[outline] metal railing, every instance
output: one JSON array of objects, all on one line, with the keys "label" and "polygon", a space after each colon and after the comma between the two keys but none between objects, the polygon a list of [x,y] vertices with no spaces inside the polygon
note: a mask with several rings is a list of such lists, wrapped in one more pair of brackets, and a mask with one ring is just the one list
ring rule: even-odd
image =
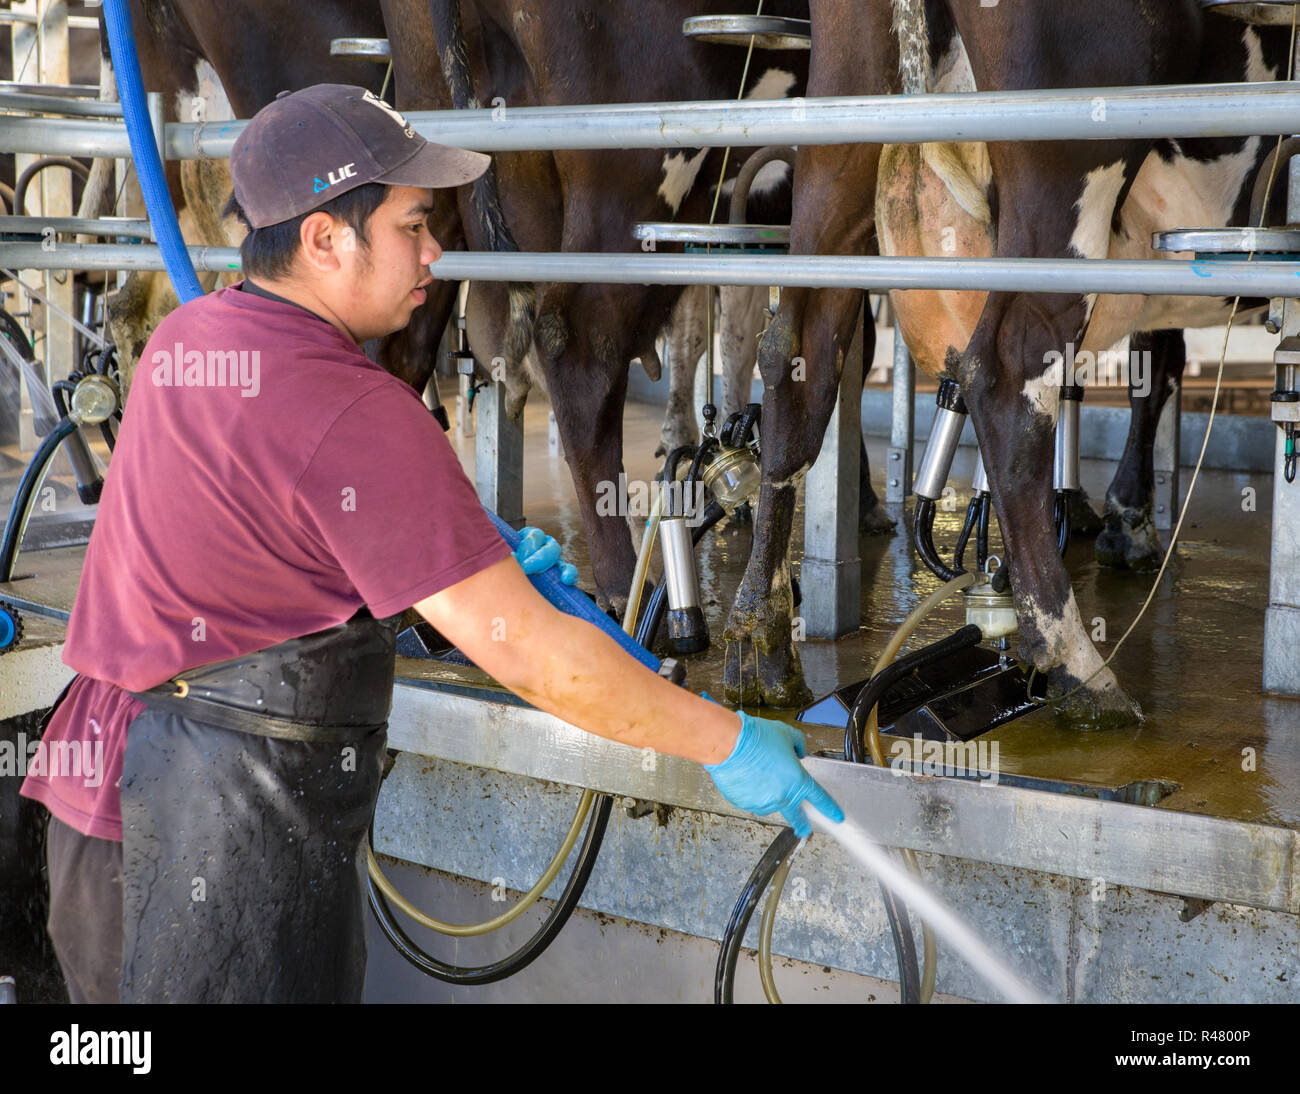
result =
[{"label": "metal railing", "polygon": [[[1042,259],[988,259],[772,255],[699,255],[620,253],[536,253],[448,252],[429,269],[443,280],[521,280],[586,283],[771,285],[833,288],[985,290],[1015,292],[1150,294],[1197,296],[1290,296],[1300,290],[1300,261],[1229,261]],[[162,270],[164,266],[157,246],[125,244],[57,244],[52,250],[33,243],[0,243],[0,265],[11,268],[87,270]],[[188,248],[197,270],[231,272],[240,270],[239,250],[230,247],[196,246]]]},{"label": "metal railing", "polygon": [[[424,137],[445,144],[484,151],[651,148],[751,147],[773,144],[814,145],[948,141],[1017,141],[1270,135],[1300,132],[1300,82],[1282,82],[889,96],[596,105],[413,112],[407,118]],[[0,117],[0,152],[33,152],[119,158],[131,155],[124,124],[108,122]],[[164,154],[167,159],[225,158],[246,122],[171,123],[165,126]]]}]

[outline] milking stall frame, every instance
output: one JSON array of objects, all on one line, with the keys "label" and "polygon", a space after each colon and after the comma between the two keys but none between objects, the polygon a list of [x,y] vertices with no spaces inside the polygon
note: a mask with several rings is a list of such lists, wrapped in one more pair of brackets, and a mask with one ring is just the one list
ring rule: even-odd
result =
[{"label": "milking stall frame", "polygon": [[[822,752],[805,760],[808,769],[880,845],[921,853],[924,873],[1046,998],[1056,1001],[1292,1002],[1300,967],[1300,838],[1295,828],[1162,807],[1150,779],[1113,787],[1037,779],[986,781],[899,772]],[[712,981],[716,941],[756,858],[776,828],[728,805],[698,765],[663,754],[648,764],[639,752],[586,734],[451,667],[406,677],[400,661],[388,742],[401,753],[381,793],[373,829],[375,845],[414,902],[473,917],[484,888],[523,891],[544,872],[572,811],[572,787],[614,798],[618,845],[592,871],[570,929],[589,948],[602,946],[606,926],[641,955],[637,983],[606,997],[644,1000],[682,989],[662,965],[664,940],[699,983]],[[485,152],[567,149],[762,147],[770,145],[1247,136],[1300,133],[1300,79],[1260,85],[1174,86],[850,98],[506,108],[408,114],[419,133],[442,144]],[[734,254],[446,253],[430,270],[443,280],[990,290],[1268,297],[1284,347],[1276,357],[1279,395],[1297,392],[1294,343],[1300,336],[1300,257],[1290,245],[1262,258],[1264,238],[1235,231],[1224,246],[1194,239],[1195,260],[881,258]],[[838,844],[817,838],[800,851],[801,883],[765,945],[814,980],[797,991],[810,1000],[823,980],[837,998],[890,987],[901,975],[888,939],[888,909]],[[840,394],[805,507],[805,555],[817,559],[828,587],[806,601],[808,635],[832,639],[857,628],[861,582],[855,494],[861,359],[846,362]],[[1300,699],[1300,495],[1282,473],[1296,401],[1278,397],[1275,405],[1271,587],[1264,629],[1264,691]],[[27,233],[28,242],[0,242],[0,271],[166,270],[147,222],[3,217],[0,232]],[[0,582],[0,596],[35,628],[0,660],[0,722],[49,706],[70,674],[58,657],[76,583],[54,596],[22,572]],[[0,115],[0,153],[128,159],[133,147],[119,107],[0,90],[0,110],[63,113],[70,117]],[[516,528],[523,521],[523,425],[506,418],[500,383],[477,392],[476,481],[482,502]],[[161,95],[149,95],[154,137],[164,160],[227,157],[245,121],[163,124]],[[489,989],[454,989],[409,972],[376,933],[370,951],[375,1000],[462,998],[474,990],[511,1000],[511,979]],[[901,501],[910,475],[914,379],[905,349],[897,346],[892,412],[890,501]],[[996,1000],[998,995],[955,954],[939,965],[938,992],[953,999]],[[1156,460],[1175,479],[1161,526],[1169,529],[1178,502],[1177,399]],[[194,270],[228,273],[240,269],[234,248],[189,247]],[[47,230],[137,239],[112,245],[30,241]],[[1300,161],[1291,159],[1286,179],[1289,223],[1300,223]],[[50,350],[72,360],[72,341],[47,316]],[[1272,746],[1300,749],[1300,700],[1289,699],[1291,739]],[[83,392],[81,422],[100,423],[105,409]],[[1145,967],[1155,951],[1163,955],[1159,978]],[[554,900],[565,885],[562,877],[544,890]],[[507,931],[511,948],[528,935]]]}]

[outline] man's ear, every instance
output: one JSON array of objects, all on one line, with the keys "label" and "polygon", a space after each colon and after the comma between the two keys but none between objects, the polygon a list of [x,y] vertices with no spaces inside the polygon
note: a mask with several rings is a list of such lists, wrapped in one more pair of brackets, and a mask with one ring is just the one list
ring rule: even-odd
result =
[{"label": "man's ear", "polygon": [[341,264],[339,256],[340,250],[355,249],[355,232],[324,211],[317,211],[305,217],[300,226],[300,241],[303,259],[312,267],[321,271],[337,270]]}]

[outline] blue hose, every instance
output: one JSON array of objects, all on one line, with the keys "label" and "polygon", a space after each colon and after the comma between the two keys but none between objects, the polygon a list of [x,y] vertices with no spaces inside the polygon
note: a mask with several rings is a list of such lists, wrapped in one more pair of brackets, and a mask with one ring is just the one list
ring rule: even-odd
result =
[{"label": "blue hose", "polygon": [[[661,662],[643,646],[628,635],[583,592],[562,582],[558,564],[540,573],[528,576],[534,586],[552,605],[568,614],[584,619],[596,626],[618,642],[623,649],[645,666],[657,672]],[[484,510],[501,535],[513,549],[517,548],[522,535],[489,510]]]},{"label": "blue hose", "polygon": [[141,72],[135,47],[133,28],[128,0],[106,0],[104,10],[109,46],[126,123],[132,154],[148,215],[175,291],[182,304],[203,294],[177,221],[166,184],[165,175],[149,117]]},{"label": "blue hose", "polygon": [[[203,295],[177,221],[149,117],[135,43],[128,0],[105,0],[104,12],[112,60],[136,170],[150,220],[174,289],[182,304]],[[594,624],[615,639],[629,654],[654,671],[660,668],[659,660],[631,638],[581,592],[560,582],[558,565],[529,578],[537,589],[558,609]],[[484,510],[513,550],[518,544],[520,535],[491,511]]]}]

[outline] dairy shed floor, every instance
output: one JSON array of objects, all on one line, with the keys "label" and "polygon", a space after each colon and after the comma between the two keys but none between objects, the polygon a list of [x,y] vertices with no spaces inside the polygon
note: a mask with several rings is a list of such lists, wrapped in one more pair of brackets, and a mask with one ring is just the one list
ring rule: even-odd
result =
[{"label": "dairy shed floor", "polygon": [[[1177,553],[1147,614],[1113,663],[1121,682],[1146,713],[1144,723],[1121,729],[1090,729],[1045,708],[996,731],[1001,772],[1114,786],[1140,780],[1162,780],[1180,787],[1158,803],[1164,808],[1292,827],[1300,821],[1300,701],[1263,696],[1260,689],[1263,613],[1267,602],[1271,477],[1255,474],[1203,470]],[[808,640],[799,645],[807,682],[816,697],[865,676],[892,631],[937,581],[914,560],[896,505],[900,526],[896,535],[862,537],[862,625],[857,634],[834,642]],[[525,418],[525,515],[555,536],[590,586],[590,568],[572,483],[564,460],[549,451],[547,404],[535,396]],[[1084,621],[1104,620],[1107,641],[1098,644],[1105,656],[1137,612],[1155,575],[1110,572],[1096,566],[1088,540],[1075,538],[1067,561]],[[706,535],[698,557],[704,605],[712,634],[720,640],[730,602],[743,572],[751,535],[749,527],[725,522]],[[85,546],[69,545],[24,552],[13,584],[0,584],[0,598],[33,600],[66,611],[73,600]],[[660,410],[652,405],[629,403],[625,418],[625,466],[629,480],[650,480],[656,472]],[[60,477],[58,511],[35,518],[29,537],[34,546],[84,538],[86,513]],[[953,470],[960,503],[936,522],[936,542],[949,554],[964,511],[973,452],[963,448]],[[722,645],[717,640],[709,652],[686,659],[688,687],[721,695]],[[965,622],[956,598],[925,621],[908,648],[948,633]],[[1115,465],[1108,461],[1084,461],[1083,483],[1092,499],[1102,498]],[[6,503],[17,482],[17,452],[0,461],[0,501]],[[842,749],[842,731],[806,726],[813,749]],[[401,658],[398,676],[445,678],[448,669]],[[453,429],[449,436],[472,476],[475,442]],[[882,438],[867,438],[878,490],[886,445]],[[800,511],[792,558],[802,553],[802,515]],[[1254,489],[1255,509],[1243,509],[1244,489]],[[446,384],[443,397],[452,405],[454,388]]]}]

